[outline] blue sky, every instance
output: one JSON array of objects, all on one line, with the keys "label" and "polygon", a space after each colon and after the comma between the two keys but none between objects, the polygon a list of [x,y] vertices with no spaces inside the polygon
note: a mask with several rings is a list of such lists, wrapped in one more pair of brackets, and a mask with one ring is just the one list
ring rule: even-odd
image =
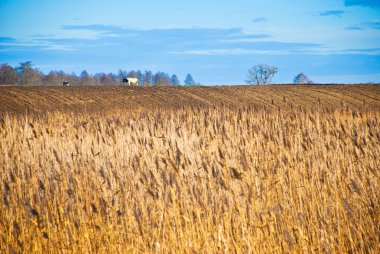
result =
[{"label": "blue sky", "polygon": [[127,70],[143,70],[162,71],[178,75],[182,82],[187,73],[191,73],[196,81],[208,85],[243,84],[247,76],[247,70],[254,65],[263,63],[277,66],[279,71],[273,82],[280,83],[290,83],[296,74],[303,72],[314,82],[330,83],[380,82],[380,0],[294,0],[290,1],[270,0],[263,1],[245,0],[189,0],[185,1],[165,0],[158,1],[152,0],[131,1],[113,0],[103,1],[91,0],[68,0],[62,1],[40,0],[0,0],[0,63],[8,63],[14,66],[23,61],[33,61],[36,67],[46,73],[51,70],[60,70],[78,73],[85,69],[91,73],[100,72],[116,72],[120,69]]}]

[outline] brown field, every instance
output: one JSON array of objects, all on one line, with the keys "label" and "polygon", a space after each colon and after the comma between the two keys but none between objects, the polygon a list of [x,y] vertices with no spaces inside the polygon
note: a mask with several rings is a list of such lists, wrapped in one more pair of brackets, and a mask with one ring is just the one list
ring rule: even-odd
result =
[{"label": "brown field", "polygon": [[261,109],[299,107],[306,109],[312,109],[320,107],[332,109],[340,108],[343,104],[356,109],[367,108],[380,109],[380,85],[309,85],[305,86],[297,85],[277,85],[275,86],[230,86],[208,87],[127,87],[123,86],[105,87],[0,87],[0,113],[5,111],[18,113],[33,112],[41,113],[54,110],[79,112],[110,111],[119,109],[126,110],[161,108],[179,108],[192,106],[199,107],[208,106],[245,107],[249,106]]},{"label": "brown field", "polygon": [[380,86],[332,86],[207,87],[168,88],[92,87],[0,87],[0,253],[380,253]]}]

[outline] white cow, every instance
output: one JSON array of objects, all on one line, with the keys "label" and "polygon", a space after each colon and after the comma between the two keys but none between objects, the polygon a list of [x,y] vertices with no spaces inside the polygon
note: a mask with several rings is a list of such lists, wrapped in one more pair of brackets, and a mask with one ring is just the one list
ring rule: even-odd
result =
[{"label": "white cow", "polygon": [[138,86],[139,84],[139,82],[137,78],[123,78],[123,82],[122,80],[123,83],[127,83],[129,86],[134,85]]}]

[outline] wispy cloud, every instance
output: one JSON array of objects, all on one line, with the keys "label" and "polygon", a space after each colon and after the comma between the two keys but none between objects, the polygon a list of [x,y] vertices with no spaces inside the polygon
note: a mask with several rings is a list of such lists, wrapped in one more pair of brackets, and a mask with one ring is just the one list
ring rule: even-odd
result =
[{"label": "wispy cloud", "polygon": [[358,24],[353,25],[346,27],[346,30],[360,30],[371,29],[380,30],[380,20],[373,20],[369,21]]},{"label": "wispy cloud", "polygon": [[47,50],[62,51],[66,51],[75,50],[69,45],[68,45],[51,41],[47,40],[37,39],[30,38],[32,39],[19,39],[8,37],[0,37],[0,51],[20,51],[32,49],[37,50]]},{"label": "wispy cloud", "polygon": [[274,50],[258,50],[239,48],[234,48],[232,49],[212,49],[196,50],[192,50],[180,52],[171,52],[171,54],[175,54],[179,55],[183,54],[194,55],[218,55],[229,56],[250,55],[279,55],[292,54],[292,53],[288,51]]},{"label": "wispy cloud", "polygon": [[180,28],[158,29],[140,29],[124,28],[116,26],[97,24],[91,25],[84,25],[80,26],[74,25],[66,25],[62,26],[62,29],[67,30],[84,30],[89,31],[98,32],[100,36],[106,36],[110,34],[117,35],[121,37],[142,37],[146,38],[151,37],[161,37],[170,40],[176,38],[180,40],[191,40],[192,37],[196,40],[202,39],[200,40],[217,39],[227,37],[261,37],[268,36],[261,34],[248,34],[244,32],[241,28],[228,28],[224,29],[216,28]]},{"label": "wispy cloud", "polygon": [[379,8],[380,6],[380,1],[376,0],[344,0],[345,7],[346,6],[361,6],[375,8]]},{"label": "wispy cloud", "polygon": [[56,36],[53,34],[34,34],[29,36],[32,38],[39,39],[55,38]]},{"label": "wispy cloud", "polygon": [[264,17],[259,17],[255,18],[251,21],[254,23],[264,22],[268,21],[268,19]]},{"label": "wispy cloud", "polygon": [[[99,24],[94,24],[90,25],[65,25],[61,28],[70,33],[70,31],[88,31],[97,33],[96,38],[61,38],[50,35],[34,35],[29,39],[16,40],[18,39],[7,37],[0,37],[0,51],[20,51],[24,50],[43,51],[71,51],[75,50],[75,55],[86,55],[106,57],[131,58],[137,57],[143,61],[148,61],[153,58],[164,58],[170,55],[196,55],[200,56],[225,55],[237,56],[248,55],[275,55],[298,54],[327,54],[331,53],[335,54],[339,52],[326,48],[322,45],[315,43],[289,42],[285,42],[270,40],[271,36],[267,34],[247,32],[241,28],[184,28],[162,29],[148,29],[150,30],[126,28],[115,26]],[[377,20],[354,26],[346,29],[357,30],[362,29],[362,26],[371,27],[377,29],[379,22]],[[364,54],[374,54],[373,50],[370,52],[360,51]],[[348,51],[344,53],[356,53],[359,51]]]},{"label": "wispy cloud", "polygon": [[[96,24],[90,25],[65,25],[60,28],[68,34],[72,31],[72,37],[60,37],[49,35],[33,35],[26,39],[19,39],[7,37],[0,37],[1,50],[27,50],[31,49],[36,50],[78,50],[84,52],[89,52],[95,49],[101,50],[110,54],[126,54],[132,52],[139,52],[139,54],[162,54],[173,50],[180,51],[212,47],[221,47],[225,44],[237,43],[241,43],[245,40],[250,41],[269,38],[269,35],[260,33],[256,34],[245,31],[241,28],[228,28],[224,29],[216,28],[184,28],[162,29],[148,29],[150,30],[125,28],[116,26]],[[77,31],[85,31],[79,35]],[[83,34],[89,34],[88,38]],[[100,52],[93,52],[97,54]]]},{"label": "wispy cloud", "polygon": [[342,10],[329,10],[327,11],[321,11],[319,14],[319,16],[331,16],[339,18],[346,12]]},{"label": "wispy cloud", "polygon": [[380,48],[362,48],[360,49],[347,49],[342,51],[342,53],[354,54],[358,54],[375,55],[380,55]]},{"label": "wispy cloud", "polygon": [[13,38],[9,37],[3,37],[5,36],[1,37],[0,35],[0,43],[5,43],[14,42],[17,41]]},{"label": "wispy cloud", "polygon": [[370,28],[375,29],[380,29],[380,20],[375,20],[371,21],[364,23],[364,25]]},{"label": "wispy cloud", "polygon": [[321,45],[310,43],[288,43],[284,42],[264,41],[259,42],[257,41],[253,42],[249,41],[241,40],[231,44],[225,44],[220,48],[210,48],[193,50],[175,51],[169,53],[174,54],[202,55],[274,55],[295,54],[314,51]]},{"label": "wispy cloud", "polygon": [[63,25],[61,28],[64,30],[83,30],[99,32],[99,33],[106,34],[123,33],[129,30],[117,26],[98,24],[92,24],[90,25]]},{"label": "wispy cloud", "polygon": [[267,34],[259,34],[243,33],[239,33],[237,34],[233,34],[229,35],[227,38],[223,38],[219,41],[221,42],[230,43],[251,42],[255,42],[259,40],[271,38],[271,36]]},{"label": "wispy cloud", "polygon": [[[240,28],[183,28],[161,29],[136,29],[100,24],[90,25],[66,25],[61,27],[65,32],[66,36],[73,36],[64,38],[51,35],[34,35],[27,39],[19,39],[7,37],[0,37],[0,51],[17,52],[23,55],[29,54],[34,55],[55,55],[80,61],[90,58],[96,61],[103,59],[113,59],[112,62],[118,62],[131,61],[143,64],[156,62],[160,59],[174,60],[196,57],[201,58],[211,58],[219,56],[245,56],[250,57],[254,55],[262,56],[267,55],[301,55],[312,54],[323,55],[344,53],[349,54],[365,54],[370,55],[377,54],[378,51],[363,51],[354,50],[343,52],[327,48],[317,43],[276,41],[270,34],[253,33]],[[78,31],[91,34],[96,33],[96,36],[87,38],[81,35],[77,37]],[[376,26],[376,22],[372,21],[371,26]]]},{"label": "wispy cloud", "polygon": [[366,29],[364,27],[357,25],[352,25],[347,27],[344,29],[349,30],[358,31]]}]

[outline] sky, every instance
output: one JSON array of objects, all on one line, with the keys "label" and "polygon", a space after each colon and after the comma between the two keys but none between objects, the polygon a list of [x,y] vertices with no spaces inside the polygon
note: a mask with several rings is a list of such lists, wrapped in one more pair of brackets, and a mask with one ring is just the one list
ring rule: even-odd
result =
[{"label": "sky", "polygon": [[0,0],[0,62],[16,66],[21,62],[32,61],[35,67],[46,73],[52,70],[62,70],[66,72],[79,74],[84,69],[90,73],[138,70],[161,71],[177,75],[182,82],[188,72],[192,75],[196,82],[206,85],[223,85],[244,84],[248,74],[248,69],[257,64],[266,64],[278,67],[278,72],[272,81],[276,83],[291,83],[298,73],[303,72],[315,83],[353,83],[380,82],[380,0],[267,0],[263,1],[249,0],[189,0],[185,1],[171,0],[141,0],[137,1],[121,0],[68,0],[62,1],[40,0]]}]

